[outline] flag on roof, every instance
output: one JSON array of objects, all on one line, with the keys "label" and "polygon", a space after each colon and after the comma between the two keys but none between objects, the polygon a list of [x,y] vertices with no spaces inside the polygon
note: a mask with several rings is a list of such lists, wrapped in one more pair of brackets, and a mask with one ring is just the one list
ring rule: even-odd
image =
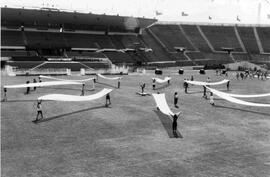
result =
[{"label": "flag on roof", "polygon": [[162,15],[162,12],[156,11],[155,12],[156,16]]},{"label": "flag on roof", "polygon": [[184,16],[188,16],[188,14],[183,11],[182,11],[181,15]]}]

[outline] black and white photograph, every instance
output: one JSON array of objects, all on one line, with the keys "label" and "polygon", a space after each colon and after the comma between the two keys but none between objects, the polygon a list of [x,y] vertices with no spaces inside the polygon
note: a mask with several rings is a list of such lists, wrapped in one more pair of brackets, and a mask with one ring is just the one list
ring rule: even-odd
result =
[{"label": "black and white photograph", "polygon": [[1,0],[1,89],[1,110],[0,115],[1,133],[1,177],[270,177],[270,0],[36,0]]}]

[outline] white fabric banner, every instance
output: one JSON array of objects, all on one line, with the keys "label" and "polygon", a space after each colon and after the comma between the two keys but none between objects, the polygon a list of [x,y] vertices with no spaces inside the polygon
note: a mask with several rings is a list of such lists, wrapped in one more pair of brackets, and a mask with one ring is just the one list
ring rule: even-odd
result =
[{"label": "white fabric banner", "polygon": [[33,87],[38,87],[49,86],[64,85],[76,85],[81,84],[79,85],[83,84],[78,82],[64,81],[50,81],[48,82],[41,82],[33,83],[25,84],[11,85],[7,85],[3,87],[6,88],[18,88]]},{"label": "white fabric banner", "polygon": [[218,85],[223,84],[228,82],[229,80],[226,79],[218,82],[208,82],[210,83],[206,82],[196,81],[192,81],[186,80],[187,83],[195,85],[199,85],[203,86],[208,85]]},{"label": "white fabric banner", "polygon": [[69,80],[63,79],[52,77],[40,75],[39,77],[42,78],[56,80],[60,81],[64,81],[79,82],[85,82],[93,80],[95,78],[91,78],[80,80]]},{"label": "white fabric banner", "polygon": [[250,98],[263,97],[270,96],[270,93],[263,94],[249,95],[245,95],[233,94],[227,93],[228,95],[232,97],[243,98]]},{"label": "white fabric banner", "polygon": [[104,79],[113,80],[123,79],[121,78],[123,77],[115,77],[113,78],[104,76],[100,74],[97,74],[98,76]]},{"label": "white fabric banner", "polygon": [[230,96],[226,93],[222,92],[219,91],[208,87],[206,88],[208,89],[214,94],[230,102],[249,106],[265,107],[270,107],[270,104],[266,104],[256,103],[244,101]]},{"label": "white fabric banner", "polygon": [[165,77],[164,79],[156,78],[152,78],[153,81],[155,79],[157,83],[162,83],[169,82],[167,81],[171,79],[171,77]]},{"label": "white fabric banner", "polygon": [[166,100],[165,95],[164,93],[160,94],[152,94],[156,103],[156,105],[162,113],[170,116],[175,114],[179,114],[181,112],[177,113],[173,113],[169,107]]},{"label": "white fabric banner", "polygon": [[102,97],[106,95],[112,91],[114,89],[109,89],[105,88],[99,92],[96,93],[91,95],[83,96],[72,95],[60,94],[50,94],[39,97],[38,100],[43,100],[60,101],[90,101],[101,98]]}]

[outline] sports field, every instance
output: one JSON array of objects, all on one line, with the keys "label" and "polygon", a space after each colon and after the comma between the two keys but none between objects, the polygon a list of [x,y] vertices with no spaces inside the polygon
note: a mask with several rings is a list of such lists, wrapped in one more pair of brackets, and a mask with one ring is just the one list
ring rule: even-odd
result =
[{"label": "sports field", "polygon": [[[248,176],[265,177],[270,176],[270,109],[263,107],[252,107],[235,104],[215,97],[215,107],[211,106],[208,100],[202,99],[202,86],[190,86],[188,95],[184,93],[183,84],[183,79],[193,75],[195,80],[206,81],[208,76],[214,81],[226,80],[226,76],[216,76],[214,71],[206,71],[206,75],[199,75],[198,71],[185,71],[184,75],[178,75],[177,70],[165,70],[163,75],[158,77],[163,78],[169,74],[172,78],[170,86],[157,85],[157,90],[153,92],[151,78],[155,76],[152,71],[147,71],[147,75],[128,75],[123,78],[120,89],[116,88],[118,82],[99,79],[94,91],[90,90],[91,84],[86,85],[85,95],[96,93],[104,88],[114,88],[111,97],[112,104],[109,108],[105,107],[105,97],[93,102],[61,102],[47,101],[42,103],[44,119],[36,124],[32,122],[36,115],[36,101],[39,96],[54,93],[80,95],[81,91],[80,85],[46,87],[40,88],[28,95],[24,95],[25,89],[8,89],[8,101],[1,103],[1,176],[68,176],[153,176],[157,177],[172,176],[181,176],[185,177],[192,176]],[[171,127],[172,122],[169,117],[157,111],[155,102],[152,96],[140,96],[135,93],[140,90],[139,82],[146,82],[145,92],[150,93],[160,92],[166,94],[166,99],[173,112],[183,111],[178,121],[178,137],[173,137]],[[264,81],[256,79],[236,80],[233,73],[229,73],[231,93],[244,94],[270,93],[270,80]],[[1,86],[25,83],[29,79],[32,83],[33,77],[8,77],[2,76]],[[243,99],[248,101],[270,104],[270,96],[261,98]],[[176,90],[179,94],[179,110],[173,107],[173,95]],[[85,79],[89,76],[59,76],[59,78],[70,79]],[[226,91],[226,84],[214,87],[221,91]]]}]

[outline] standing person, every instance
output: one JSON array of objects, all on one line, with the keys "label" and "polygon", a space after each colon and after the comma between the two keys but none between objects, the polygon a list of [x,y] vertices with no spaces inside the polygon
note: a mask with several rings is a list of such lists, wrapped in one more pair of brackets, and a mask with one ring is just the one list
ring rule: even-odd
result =
[{"label": "standing person", "polygon": [[207,99],[206,88],[206,86],[203,86],[203,98]]},{"label": "standing person", "polygon": [[227,84],[227,91],[231,90],[230,89],[229,86],[230,88],[230,81],[228,81]]},{"label": "standing person", "polygon": [[120,87],[120,82],[121,78],[119,76],[118,83],[118,90]]},{"label": "standing person", "polygon": [[85,90],[85,83],[82,84],[81,96],[84,96]]},{"label": "standing person", "polygon": [[[33,83],[37,83],[36,79],[34,77],[33,82]],[[34,87],[34,92],[36,89],[36,87]]]},{"label": "standing person", "polygon": [[6,102],[7,100],[7,88],[4,87],[3,89],[4,93],[3,100],[1,101]]},{"label": "standing person", "polygon": [[145,83],[144,83],[140,85],[142,90],[142,93],[144,93]]},{"label": "standing person", "polygon": [[237,81],[239,78],[239,73],[237,71],[236,75]]},{"label": "standing person", "polygon": [[194,79],[193,74],[191,77],[191,81],[195,80]]},{"label": "standing person", "polygon": [[108,107],[111,103],[110,96],[109,92],[106,96],[106,102],[105,106]]},{"label": "standing person", "polygon": [[177,120],[181,113],[181,111],[178,115],[176,114],[172,115],[171,113],[171,116],[173,120],[172,124],[172,128],[173,134],[176,134],[177,128]]},{"label": "standing person", "polygon": [[41,101],[42,100],[38,101],[37,106],[37,112],[36,121],[35,119],[36,123],[39,119],[38,120],[39,115],[41,115],[41,119],[43,119],[43,115],[42,110]]},{"label": "standing person", "polygon": [[39,82],[41,83],[42,81],[41,77],[37,77],[39,78]]},{"label": "standing person", "polygon": [[215,105],[214,102],[214,97],[212,92],[210,92],[210,103],[213,107]]},{"label": "standing person", "polygon": [[153,86],[152,84],[153,90],[155,90],[155,84],[156,80],[154,78],[153,81]]},{"label": "standing person", "polygon": [[177,109],[178,108],[178,104],[177,106],[178,100],[178,94],[179,93],[175,92],[174,97],[174,105]]},{"label": "standing person", "polygon": [[188,90],[188,83],[186,82],[186,78],[184,81],[183,87],[184,85],[185,93],[188,93],[187,88]]},{"label": "standing person", "polygon": [[244,79],[244,75],[241,71],[240,76],[242,80]]},{"label": "standing person", "polygon": [[[25,94],[29,94],[30,92],[30,87],[27,87],[26,92]],[[26,84],[29,84],[30,82],[31,81],[27,81]]]},{"label": "standing person", "polygon": [[211,80],[209,76],[207,79],[208,84],[210,81],[211,83]]}]

